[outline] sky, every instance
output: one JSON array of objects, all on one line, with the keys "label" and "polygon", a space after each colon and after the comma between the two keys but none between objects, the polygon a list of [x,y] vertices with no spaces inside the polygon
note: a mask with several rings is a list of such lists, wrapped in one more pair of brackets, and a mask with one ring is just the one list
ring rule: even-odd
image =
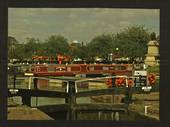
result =
[{"label": "sky", "polygon": [[100,35],[104,33],[117,33],[130,26],[139,25],[143,25],[148,28],[150,32],[156,32],[157,36],[159,34],[160,14],[159,9],[121,9],[115,8],[117,9],[111,8],[8,8],[8,35],[17,38],[15,39],[21,43],[24,43],[27,37],[31,37],[38,38],[42,41],[46,40],[49,36],[54,35],[61,35],[67,38],[70,42],[76,40],[79,42],[88,42],[96,36]]}]

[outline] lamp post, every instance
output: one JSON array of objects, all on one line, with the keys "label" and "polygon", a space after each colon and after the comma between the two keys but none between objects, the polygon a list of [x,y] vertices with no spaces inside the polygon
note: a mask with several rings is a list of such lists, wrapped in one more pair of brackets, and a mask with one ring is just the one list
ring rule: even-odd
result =
[{"label": "lamp post", "polygon": [[119,49],[120,48],[116,47],[116,55],[120,54],[119,53]]},{"label": "lamp post", "polygon": [[116,46],[115,59],[114,57],[116,64],[117,62],[116,58],[118,58],[119,50],[118,46],[117,48]]}]

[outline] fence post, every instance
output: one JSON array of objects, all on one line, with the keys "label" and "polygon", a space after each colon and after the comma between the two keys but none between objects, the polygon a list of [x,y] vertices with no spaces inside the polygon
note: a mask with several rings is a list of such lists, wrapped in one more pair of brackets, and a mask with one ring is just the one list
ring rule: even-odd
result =
[{"label": "fence post", "polygon": [[14,74],[14,85],[13,87],[15,90],[16,86],[16,74]]},{"label": "fence post", "polygon": [[[69,83],[70,82],[63,82],[63,85],[65,89],[65,92],[68,93]],[[65,104],[69,103],[68,102],[68,98],[65,98]]]},{"label": "fence post", "polygon": [[24,105],[31,106],[31,96],[29,95],[23,95],[22,98],[22,104]]},{"label": "fence post", "polygon": [[[115,83],[116,77],[112,77],[112,88],[115,87]],[[112,76],[117,76],[114,74],[112,74]]]},{"label": "fence post", "polygon": [[[37,90],[38,89],[38,85],[37,87],[38,83],[38,78],[33,78],[34,89]],[[38,97],[36,95],[35,99],[36,97],[36,106],[38,106]],[[31,99],[30,98],[30,100],[31,100]],[[30,101],[30,103],[31,103],[31,102]]]},{"label": "fence post", "polygon": [[34,85],[34,89],[36,89],[37,91],[38,87],[37,86],[38,80],[39,79],[35,78],[33,80]]},{"label": "fence post", "polygon": [[76,103],[76,96],[75,85],[75,81],[69,81],[69,85],[68,83],[69,87],[68,92],[69,96],[68,99],[68,103],[69,107],[67,116],[69,120],[75,120],[76,114],[75,113],[74,106]]},{"label": "fence post", "polygon": [[127,87],[125,91],[125,99],[124,100],[125,104],[127,104],[131,103],[132,99],[132,89],[129,87]]},{"label": "fence post", "polygon": [[32,77],[30,75],[29,79],[28,83],[29,81],[28,85],[28,89],[31,89],[31,83]]}]

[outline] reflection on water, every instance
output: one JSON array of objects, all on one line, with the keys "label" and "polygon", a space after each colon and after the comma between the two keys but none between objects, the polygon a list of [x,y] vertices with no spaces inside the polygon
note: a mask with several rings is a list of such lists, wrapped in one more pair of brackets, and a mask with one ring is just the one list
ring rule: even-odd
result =
[{"label": "reflection on water", "polygon": [[[63,82],[53,80],[47,81],[49,82],[43,81],[42,80],[38,82],[39,84],[38,88],[42,90],[57,91],[65,91],[67,87],[67,85],[62,83]],[[31,106],[35,106],[50,105],[63,104],[65,103],[65,99],[61,98],[57,98],[39,97],[32,97],[31,100]],[[80,91],[84,91],[98,89],[105,89],[107,86],[103,83],[98,81],[97,83],[95,82],[84,82],[77,85],[77,90]],[[17,77],[16,80],[16,88],[27,89],[34,89],[33,79],[32,79],[28,77]],[[146,118],[142,117],[137,114],[131,112],[126,114],[122,113],[122,115],[120,112],[120,116],[121,120],[140,120],[145,119],[146,121]],[[81,120],[89,120],[91,117],[93,121],[94,120],[98,120],[98,114],[94,113],[90,113],[90,115],[88,112],[82,113],[84,112],[80,112],[77,117]],[[81,98],[77,98],[76,102],[79,103],[91,103],[94,101],[91,101],[90,97],[79,97]],[[13,88],[14,81],[13,80],[13,76],[8,76],[8,88]],[[108,114],[106,113],[102,115],[102,120],[111,120],[111,118],[110,111]],[[12,97],[15,103],[20,104],[22,104],[21,97]],[[58,115],[58,112],[52,112],[49,115],[53,116],[56,120],[57,118],[56,113],[59,117],[60,116],[63,114],[63,111],[61,115]],[[97,88],[96,85],[96,83],[97,84]],[[159,86],[158,84],[157,87]],[[103,100],[102,98],[101,100]],[[65,116],[64,117],[65,119]]]},{"label": "reflection on water", "polygon": [[[42,90],[57,91],[62,91],[62,92],[66,91],[67,87],[67,85],[60,80],[58,80],[50,79],[49,81],[39,80],[38,83],[38,88]],[[65,103],[65,99],[61,98],[56,98],[38,97],[32,97],[31,104],[32,106],[47,105],[59,104],[63,104]],[[98,89],[104,89],[108,86],[101,81],[94,82],[90,81],[87,82],[77,83],[77,90],[80,91],[86,91]],[[34,89],[33,79],[28,77],[17,77],[16,80],[15,85],[16,83],[16,88],[29,89]],[[91,103],[91,101],[90,97],[79,97],[81,98],[77,98],[76,102],[79,103]],[[14,81],[13,80],[13,76],[8,76],[8,88],[13,88]],[[21,104],[22,104],[21,99],[21,97],[13,97],[13,99],[16,103]],[[159,87],[159,82],[153,87],[153,91],[157,91],[157,90]]]},{"label": "reflection on water", "polygon": [[[59,104],[63,104],[65,103],[65,99],[63,98],[57,98],[41,97],[32,97],[31,100],[31,106],[49,105]],[[26,89],[34,89],[33,79],[28,77],[17,77],[15,83],[15,88]],[[60,84],[53,81],[47,83],[46,81],[44,85],[43,82],[40,81],[41,85],[40,87],[39,85],[39,89],[43,90],[56,91],[60,91],[64,92],[66,86],[63,87],[63,85],[61,82]],[[77,98],[76,102],[79,103],[91,103],[90,98],[88,97],[80,97],[82,98]],[[14,87],[13,83],[14,84],[13,76],[8,76],[8,88],[12,88]],[[21,97],[12,97],[15,103],[19,104],[23,104],[22,103]],[[78,89],[81,91],[84,89]]]}]

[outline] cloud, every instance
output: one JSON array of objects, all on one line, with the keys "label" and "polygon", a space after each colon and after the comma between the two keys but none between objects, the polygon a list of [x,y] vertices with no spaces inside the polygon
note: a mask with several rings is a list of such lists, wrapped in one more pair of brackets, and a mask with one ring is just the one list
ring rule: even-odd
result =
[{"label": "cloud", "polygon": [[132,23],[128,21],[121,21],[119,22],[120,26],[126,27],[132,25]]},{"label": "cloud", "polygon": [[118,32],[122,29],[130,25],[144,25],[148,28],[156,32],[159,32],[159,9],[123,9],[101,8],[9,8],[8,21],[9,35],[13,35],[20,40],[24,41],[27,36],[37,37],[41,39],[45,39],[52,34],[61,34],[72,40],[87,41],[93,37],[100,34],[110,32],[114,33]]}]

